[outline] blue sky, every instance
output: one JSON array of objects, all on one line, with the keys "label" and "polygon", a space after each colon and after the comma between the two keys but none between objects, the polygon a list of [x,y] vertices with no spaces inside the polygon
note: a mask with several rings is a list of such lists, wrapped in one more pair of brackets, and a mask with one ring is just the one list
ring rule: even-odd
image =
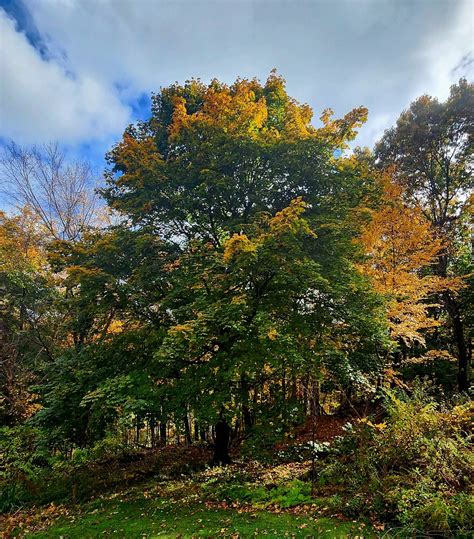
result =
[{"label": "blue sky", "polygon": [[23,145],[57,140],[74,156],[91,160],[99,170],[103,165],[103,155],[120,137],[127,124],[148,115],[150,93],[177,80],[181,82],[194,76],[207,80],[216,77],[230,83],[238,76],[265,78],[274,66],[286,78],[290,94],[314,107],[316,119],[326,106],[341,115],[354,107],[365,104],[369,109],[369,120],[356,142],[370,146],[416,96],[426,92],[445,99],[451,84],[463,76],[473,79],[473,34],[474,0],[218,0],[176,0],[169,2],[158,0],[0,0],[0,141],[14,140]]}]

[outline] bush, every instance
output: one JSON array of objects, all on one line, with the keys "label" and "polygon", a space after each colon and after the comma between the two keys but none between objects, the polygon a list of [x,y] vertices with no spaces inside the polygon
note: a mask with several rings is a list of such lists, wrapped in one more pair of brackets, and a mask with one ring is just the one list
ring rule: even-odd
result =
[{"label": "bush", "polygon": [[12,427],[1,427],[0,432],[0,512],[4,512],[14,508],[23,500],[29,499],[35,496],[38,490],[37,484],[51,464],[51,458],[39,430],[28,426]]},{"label": "bush", "polygon": [[320,479],[321,484],[336,483],[340,485],[345,494],[344,511],[350,517],[368,514],[385,520],[391,519],[408,526],[426,530],[453,531],[462,531],[472,519],[472,499],[468,502],[471,476],[474,462],[470,445],[473,437],[469,431],[473,408],[472,403],[441,406],[428,395],[426,388],[417,387],[410,396],[393,393],[387,395],[386,410],[387,414],[383,423],[376,423],[364,418],[347,430],[346,434],[335,442],[329,463],[323,468]]},{"label": "bush", "polygon": [[330,452],[330,442],[325,442],[309,441],[301,444],[292,444],[278,451],[277,456],[281,462],[302,462],[311,460],[312,458],[319,459]]},{"label": "bush", "polygon": [[[73,450],[70,458],[63,454],[54,457],[42,430],[26,425],[13,428],[0,428],[0,512],[6,512],[30,503],[48,503],[52,501],[76,500],[85,498],[93,491],[100,481],[110,481],[105,464],[110,461],[130,456],[130,449],[124,444],[119,436],[109,436],[98,442],[91,448]],[[99,470],[105,478],[98,475]]]},{"label": "bush", "polygon": [[255,409],[255,423],[252,427],[248,437],[242,444],[240,449],[241,457],[264,463],[271,463],[275,461],[275,445],[282,442],[293,432],[296,425],[301,424],[304,416],[301,404],[293,402],[287,402],[281,399],[274,405],[268,409],[264,407]]}]

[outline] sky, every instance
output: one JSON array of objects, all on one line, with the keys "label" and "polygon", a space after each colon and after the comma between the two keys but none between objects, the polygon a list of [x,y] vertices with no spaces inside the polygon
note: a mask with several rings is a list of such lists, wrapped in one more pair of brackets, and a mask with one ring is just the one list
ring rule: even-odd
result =
[{"label": "sky", "polygon": [[356,140],[356,144],[371,146],[396,119],[412,100],[425,92],[444,100],[449,93],[449,87],[462,76],[472,80],[474,73],[473,37],[474,33],[474,0],[173,0],[0,0],[0,144],[13,140],[24,146],[58,140],[73,158],[89,160],[98,169],[104,166],[103,155],[118,140],[127,125],[149,115],[150,94],[171,83],[197,77],[205,81],[216,78],[231,84],[238,76],[265,80],[273,67],[286,79],[290,95],[313,106],[316,120],[324,108],[331,107],[338,116],[361,104],[369,108],[369,119]]}]

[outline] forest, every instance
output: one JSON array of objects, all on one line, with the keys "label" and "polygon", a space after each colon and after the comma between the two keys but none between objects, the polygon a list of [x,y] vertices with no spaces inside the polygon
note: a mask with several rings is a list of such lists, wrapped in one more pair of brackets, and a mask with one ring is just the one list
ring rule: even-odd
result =
[{"label": "forest", "polygon": [[11,204],[0,212],[0,490],[1,528],[8,537],[470,537],[474,526],[471,363],[474,314],[473,189],[474,85],[461,78],[444,102],[425,94],[413,101],[371,149],[357,146],[357,134],[370,112],[361,106],[338,118],[329,108],[317,112],[288,95],[285,80],[273,70],[266,81],[239,78],[232,84],[194,79],[164,87],[152,96],[148,118],[129,126],[106,156],[107,168],[98,182],[87,164],[70,158],[58,143],[35,146],[6,145],[0,165],[0,186]]}]

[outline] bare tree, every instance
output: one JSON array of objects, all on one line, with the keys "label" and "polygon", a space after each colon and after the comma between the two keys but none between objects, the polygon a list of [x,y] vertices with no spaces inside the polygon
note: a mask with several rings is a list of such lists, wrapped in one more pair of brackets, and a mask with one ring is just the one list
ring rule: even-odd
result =
[{"label": "bare tree", "polygon": [[28,206],[39,218],[52,238],[75,241],[79,239],[84,229],[95,224],[98,206],[98,197],[95,192],[90,164],[82,163],[71,163],[66,160],[65,154],[55,142],[39,147],[25,148],[12,143],[5,148],[0,164],[2,191],[11,202],[21,206]]}]

